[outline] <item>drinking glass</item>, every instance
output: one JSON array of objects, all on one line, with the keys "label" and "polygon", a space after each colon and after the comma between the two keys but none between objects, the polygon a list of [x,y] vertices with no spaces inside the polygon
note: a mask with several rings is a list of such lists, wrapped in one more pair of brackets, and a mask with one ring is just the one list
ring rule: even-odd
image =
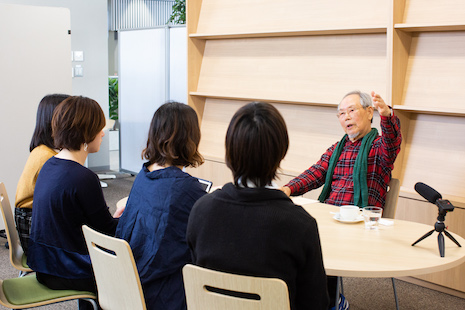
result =
[{"label": "drinking glass", "polygon": [[365,228],[371,230],[378,230],[379,222],[380,219],[382,215],[382,211],[383,209],[379,207],[365,207],[363,210],[363,215],[365,224]]}]

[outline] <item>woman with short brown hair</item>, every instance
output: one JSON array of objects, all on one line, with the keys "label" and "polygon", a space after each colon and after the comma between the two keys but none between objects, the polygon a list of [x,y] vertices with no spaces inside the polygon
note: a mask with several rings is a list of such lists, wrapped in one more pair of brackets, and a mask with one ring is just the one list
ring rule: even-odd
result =
[{"label": "woman with short brown hair", "polygon": [[[97,230],[110,235],[114,235],[118,220],[112,217],[107,207],[97,175],[84,166],[88,154],[98,152],[104,133],[105,118],[102,110],[97,102],[89,98],[77,96],[72,96],[61,102],[55,110],[52,120],[52,133],[56,148],[60,150],[58,154],[48,160],[41,169],[36,184],[34,195],[32,222],[27,263],[35,271],[38,281],[52,289],[73,289],[96,292],[96,286],[89,255],[81,228],[85,224]],[[84,309],[88,307],[88,303],[79,303],[79,308]]]},{"label": "woman with short brown hair", "polygon": [[[59,105],[55,111],[52,121],[52,128],[55,147],[59,149],[66,149],[70,151],[78,151],[83,147],[87,152],[87,147],[96,138],[98,134],[104,135],[102,131],[105,126],[105,116],[99,104],[92,99],[80,96],[74,96],[67,99],[65,104]],[[97,152],[101,143],[97,143],[98,149],[93,152]]]}]

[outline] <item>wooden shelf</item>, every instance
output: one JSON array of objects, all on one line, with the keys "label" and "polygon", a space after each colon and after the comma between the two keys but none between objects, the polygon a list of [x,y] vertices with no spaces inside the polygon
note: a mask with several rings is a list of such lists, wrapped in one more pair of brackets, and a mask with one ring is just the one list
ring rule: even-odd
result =
[{"label": "wooden shelf", "polygon": [[229,95],[222,93],[221,94],[217,93],[218,94],[199,92],[190,92],[189,94],[193,96],[198,96],[208,98],[219,99],[232,100],[249,101],[247,102],[254,101],[262,101],[270,103],[281,103],[294,104],[314,106],[319,106],[332,107],[336,108],[338,104],[336,103],[311,102],[305,101],[298,101],[286,100],[271,98],[267,98],[261,97],[263,98],[242,97],[237,95]]},{"label": "wooden shelf", "polygon": [[465,31],[465,24],[453,24],[455,23],[447,24],[442,23],[440,24],[432,24],[428,23],[422,24],[409,24],[402,23],[398,24],[395,24],[394,28],[402,30],[406,32],[430,32],[453,31]]},{"label": "wooden shelf", "polygon": [[[338,103],[319,102],[314,102],[294,100],[287,100],[272,98],[260,97],[262,98],[252,97],[244,97],[236,95],[230,94],[218,93],[194,92],[190,92],[189,95],[194,96],[209,98],[230,100],[253,101],[262,101],[272,103],[282,103],[314,106],[333,107],[337,109]],[[415,113],[422,114],[452,116],[465,117],[465,109],[443,108],[439,107],[435,108],[419,107],[413,106],[395,105],[394,108],[396,110]]]},{"label": "wooden shelf", "polygon": [[213,155],[207,153],[207,154],[202,153],[202,155],[204,158],[206,160],[219,163],[224,163],[224,158],[221,158],[217,156]]},{"label": "wooden shelf", "polygon": [[[217,99],[233,100],[248,101],[262,101],[272,103],[297,104],[300,105],[316,106],[331,107],[337,108],[338,103],[317,102],[300,101],[284,100],[280,99],[270,98],[242,97],[237,95],[220,93],[214,94],[215,93],[195,92],[190,92],[189,95],[194,96]],[[465,109],[443,108],[439,107],[435,108],[430,108],[410,106],[399,105],[395,105],[394,108],[396,110],[415,113],[422,114],[435,115],[452,116],[465,117]]]},{"label": "wooden shelf", "polygon": [[395,110],[399,110],[408,112],[426,114],[439,115],[450,116],[454,116],[465,117],[465,109],[451,108],[444,108],[440,107],[436,108],[423,107],[409,106],[399,105],[395,105],[394,108]]},{"label": "wooden shelf", "polygon": [[343,28],[325,29],[293,30],[274,31],[254,32],[230,33],[197,33],[188,35],[190,38],[203,39],[213,40],[214,39],[224,39],[247,38],[279,37],[304,36],[332,35],[355,34],[371,34],[375,33],[384,34],[387,32],[387,28],[383,27],[375,26],[376,27],[353,28]]}]

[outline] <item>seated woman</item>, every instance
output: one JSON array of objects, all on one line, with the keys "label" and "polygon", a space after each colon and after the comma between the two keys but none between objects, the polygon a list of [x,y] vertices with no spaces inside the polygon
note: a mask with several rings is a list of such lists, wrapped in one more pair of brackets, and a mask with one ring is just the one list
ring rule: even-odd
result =
[{"label": "seated woman", "polygon": [[232,171],[234,183],[225,184],[221,189],[199,199],[195,204],[190,214],[187,231],[187,239],[192,255],[194,263],[200,266],[224,272],[282,279],[286,282],[289,290],[291,309],[327,309],[329,302],[317,223],[302,207],[295,205],[279,188],[274,182],[281,161],[287,152],[289,142],[286,124],[276,108],[266,103],[252,102],[239,109],[232,118],[226,134],[226,164]]},{"label": "seated woman", "polygon": [[[32,222],[27,263],[36,272],[37,280],[52,289],[76,289],[96,292],[96,286],[91,264],[81,227],[84,224],[104,233],[114,235],[118,220],[112,217],[107,207],[97,175],[84,166],[88,154],[98,152],[104,133],[105,118],[102,110],[97,102],[86,97],[74,96],[66,99],[55,109],[52,121],[52,131],[55,147],[61,151],[45,163],[40,172],[37,181],[34,194]],[[90,305],[84,302],[79,309]]]},{"label": "seated woman", "polygon": [[53,113],[58,104],[70,96],[63,94],[52,94],[44,96],[39,104],[37,112],[35,129],[30,144],[30,153],[18,183],[16,192],[15,207],[15,220],[21,245],[25,254],[27,255],[32,215],[33,195],[36,182],[40,170],[47,160],[58,153],[54,146],[52,135],[52,129],[51,125]]},{"label": "seated woman", "polygon": [[161,106],[155,113],[152,119],[147,140],[147,146],[142,153],[143,158],[148,160],[142,167],[133,184],[124,213],[121,218],[117,227],[116,236],[127,240],[132,249],[138,270],[148,309],[168,309],[173,310],[186,309],[186,305],[181,268],[191,260],[189,251],[185,238],[188,216],[195,201],[206,194],[197,179],[182,171],[183,167],[190,166],[194,167],[203,163],[203,159],[198,150],[200,139],[200,132],[197,115],[192,108],[184,104],[176,102],[169,102]]}]

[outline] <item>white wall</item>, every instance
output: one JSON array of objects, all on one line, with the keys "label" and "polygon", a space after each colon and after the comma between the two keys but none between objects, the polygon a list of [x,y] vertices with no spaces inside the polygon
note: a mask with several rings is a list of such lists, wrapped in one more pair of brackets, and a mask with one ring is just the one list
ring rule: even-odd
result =
[{"label": "white wall", "polygon": [[[55,7],[62,7],[70,9],[71,23],[71,51],[84,51],[84,62],[71,62],[70,54],[69,71],[71,77],[71,67],[78,64],[83,66],[83,77],[73,77],[71,95],[82,95],[94,99],[101,105],[104,112],[108,117],[108,29],[107,0],[0,0],[0,3]],[[23,123],[19,130],[27,134],[28,138],[16,142],[22,145],[17,158],[18,166],[23,166],[28,154],[28,147],[34,126],[36,107],[23,110],[23,118],[17,121]],[[89,155],[88,162],[89,169],[109,168],[109,143],[108,136],[106,136],[98,153]],[[2,102],[0,107],[1,115],[10,115],[10,108],[15,110],[14,106],[6,105]],[[30,82],[41,77],[40,73],[36,71],[31,71]],[[26,53],[33,57],[35,51],[31,50]],[[13,177],[18,181],[21,170]],[[45,66],[42,70],[48,70]],[[48,89],[47,93],[53,92]],[[40,62],[40,58],[35,61]],[[37,106],[38,101],[34,104]]]}]

